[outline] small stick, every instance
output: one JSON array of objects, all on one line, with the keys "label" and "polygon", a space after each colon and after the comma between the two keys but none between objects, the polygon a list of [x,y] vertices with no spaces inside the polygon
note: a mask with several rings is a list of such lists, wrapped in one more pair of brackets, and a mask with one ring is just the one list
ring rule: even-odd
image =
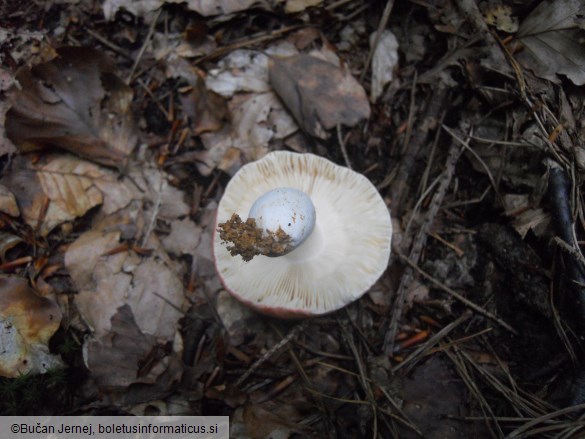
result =
[{"label": "small stick", "polygon": [[282,340],[270,349],[261,357],[253,364],[250,367],[236,382],[235,385],[236,387],[240,387],[243,382],[252,375],[256,369],[257,369],[271,357],[280,349],[287,344],[303,330],[305,329],[308,323],[304,321],[291,330]]},{"label": "small stick", "polygon": [[340,145],[341,151],[345,161],[347,168],[352,169],[351,163],[346,149],[346,146],[341,134],[341,125],[337,124],[336,128],[338,139],[338,141]]},{"label": "small stick", "polygon": [[397,253],[399,257],[422,276],[431,282],[437,287],[461,302],[465,305],[497,323],[515,335],[519,335],[519,333],[511,326],[495,315],[467,299],[427,273],[410,260],[396,248],[392,250]]},{"label": "small stick", "polygon": [[135,72],[142,57],[151,39],[154,32],[155,27],[159,17],[162,11],[162,8],[158,10],[158,11],[152,22],[147,35],[143,44],[137,56],[133,66],[127,79],[126,83],[129,84],[132,82]]},{"label": "small stick", "polygon": [[123,57],[131,61],[134,59],[123,49],[117,45],[111,42],[104,37],[98,33],[90,29],[86,29],[85,32],[86,32],[102,44]]}]

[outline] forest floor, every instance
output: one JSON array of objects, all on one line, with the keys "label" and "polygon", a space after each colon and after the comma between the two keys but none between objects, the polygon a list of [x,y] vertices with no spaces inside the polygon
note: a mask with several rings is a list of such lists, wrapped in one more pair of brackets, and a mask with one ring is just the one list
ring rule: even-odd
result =
[{"label": "forest floor", "polygon": [[[441,438],[583,437],[585,433],[585,260],[580,250],[585,230],[581,179],[585,174],[585,48],[582,43],[585,6],[581,0],[535,1],[451,1],[176,0],[6,0],[0,7],[0,343],[0,413],[7,415],[229,415],[232,438],[360,437]],[[212,249],[217,207],[228,182],[243,166],[277,150],[312,153],[367,176],[392,214],[392,251],[387,271],[360,299],[334,313],[300,320],[279,320],[250,310],[226,293],[216,273]]]}]

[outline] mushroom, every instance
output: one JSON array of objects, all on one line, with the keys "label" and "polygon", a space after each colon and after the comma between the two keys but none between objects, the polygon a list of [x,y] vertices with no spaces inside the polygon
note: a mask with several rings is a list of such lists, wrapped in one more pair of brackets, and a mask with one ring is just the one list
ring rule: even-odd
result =
[{"label": "mushroom", "polygon": [[217,273],[226,290],[243,303],[265,314],[283,318],[294,318],[319,315],[335,311],[359,298],[373,285],[386,269],[389,261],[392,231],[390,215],[387,207],[373,184],[364,176],[316,155],[277,151],[242,167],[229,182],[218,206],[213,248]]}]

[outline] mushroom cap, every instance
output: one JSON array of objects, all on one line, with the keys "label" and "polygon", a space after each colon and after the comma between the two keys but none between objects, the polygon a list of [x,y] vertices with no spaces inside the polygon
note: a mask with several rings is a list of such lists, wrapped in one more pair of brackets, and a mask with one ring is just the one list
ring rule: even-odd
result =
[{"label": "mushroom cap", "polygon": [[[268,154],[261,159],[243,166],[230,181],[218,206],[213,246],[216,269],[225,289],[243,303],[263,313],[283,318],[295,318],[325,314],[339,309],[359,298],[374,284],[387,268],[390,254],[392,227],[388,208],[372,183],[362,175],[316,155],[277,151]],[[245,263],[241,257],[231,255],[217,233],[218,224],[227,221],[235,213],[245,219],[257,198],[279,186],[301,190],[311,198],[316,212],[316,222],[313,232],[300,247],[285,255],[277,257],[257,256]]]}]

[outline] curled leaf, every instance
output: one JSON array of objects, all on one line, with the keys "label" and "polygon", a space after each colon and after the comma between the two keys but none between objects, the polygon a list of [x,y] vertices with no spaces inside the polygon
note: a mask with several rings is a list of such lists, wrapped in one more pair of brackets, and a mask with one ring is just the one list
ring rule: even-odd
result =
[{"label": "curled leaf", "polygon": [[105,165],[122,168],[135,145],[137,138],[130,111],[130,105],[133,95],[131,89],[114,74],[114,62],[103,53],[92,49],[77,47],[64,47],[57,50],[58,56],[51,61],[20,70],[16,77],[22,88],[14,94],[14,104],[6,115],[6,136],[24,152],[55,146]]}]

